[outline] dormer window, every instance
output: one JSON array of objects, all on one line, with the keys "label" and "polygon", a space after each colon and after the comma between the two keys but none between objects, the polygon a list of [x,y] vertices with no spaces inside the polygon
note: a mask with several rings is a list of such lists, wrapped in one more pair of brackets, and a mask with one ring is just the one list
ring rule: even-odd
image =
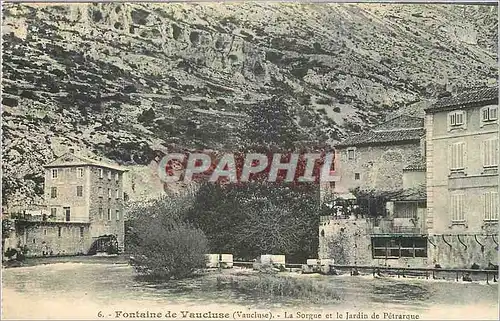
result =
[{"label": "dormer window", "polygon": [[456,128],[461,128],[465,129],[466,127],[466,114],[464,110],[460,110],[456,111],[453,111],[449,113],[448,114],[448,130],[452,130]]},{"label": "dormer window", "polygon": [[492,123],[496,122],[498,119],[498,107],[496,106],[488,106],[481,108],[480,112],[481,122],[480,127],[484,126],[485,124]]}]

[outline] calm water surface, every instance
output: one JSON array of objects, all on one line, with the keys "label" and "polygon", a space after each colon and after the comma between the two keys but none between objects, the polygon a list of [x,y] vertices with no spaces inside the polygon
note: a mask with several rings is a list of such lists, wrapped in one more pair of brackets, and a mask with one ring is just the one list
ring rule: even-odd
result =
[{"label": "calm water surface", "polygon": [[[218,290],[213,286],[219,272],[214,272],[194,279],[157,284],[136,280],[134,271],[129,265],[122,264],[58,263],[54,264],[7,269],[3,269],[4,317],[24,318],[36,315],[45,318],[66,318],[74,313],[86,313],[85,317],[95,316],[99,309],[108,308],[110,315],[116,309],[123,309],[192,307],[211,309],[234,309],[286,311],[342,311],[370,313],[376,311],[402,312],[419,314],[421,318],[479,318],[498,319],[498,284],[474,283],[396,278],[376,279],[371,276],[326,276],[289,274],[304,278],[312,278],[325,283],[334,288],[339,299],[312,303],[307,300],[261,297],[243,294],[230,289]],[[234,273],[234,271],[223,271],[223,273]],[[70,307],[73,303],[79,307]]]}]

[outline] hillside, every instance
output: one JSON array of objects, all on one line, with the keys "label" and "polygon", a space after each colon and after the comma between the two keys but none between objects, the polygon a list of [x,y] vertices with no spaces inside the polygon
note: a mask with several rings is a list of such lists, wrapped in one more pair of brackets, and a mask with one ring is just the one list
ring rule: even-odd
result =
[{"label": "hillside", "polygon": [[444,91],[495,83],[497,78],[497,6],[342,4],[280,4],[258,3],[216,4],[107,4],[56,5],[3,4],[3,95],[3,201],[35,201],[42,188],[41,166],[73,146],[84,156],[112,160],[131,168],[130,193],[133,199],[162,191],[148,166],[160,150],[172,145],[190,148],[234,149],[245,141],[245,128],[258,128],[258,119],[249,116],[256,107],[275,96],[280,96],[281,109],[294,119],[287,131],[299,131],[308,139],[332,142],[372,125],[396,109],[426,99],[434,99]]}]

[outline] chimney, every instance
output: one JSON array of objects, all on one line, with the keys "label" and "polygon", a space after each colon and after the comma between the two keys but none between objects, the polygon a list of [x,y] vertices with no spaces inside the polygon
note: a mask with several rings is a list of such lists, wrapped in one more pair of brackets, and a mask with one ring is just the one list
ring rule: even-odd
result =
[{"label": "chimney", "polygon": [[75,154],[75,149],[74,148],[70,148],[69,151],[71,154]]}]

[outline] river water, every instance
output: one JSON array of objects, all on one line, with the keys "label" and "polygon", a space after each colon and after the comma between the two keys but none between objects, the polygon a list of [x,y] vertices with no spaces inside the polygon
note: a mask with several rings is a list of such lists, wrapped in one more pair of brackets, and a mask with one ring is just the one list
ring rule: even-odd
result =
[{"label": "river water", "polygon": [[[308,300],[261,297],[238,293],[231,289],[218,290],[206,286],[208,280],[216,278],[219,272],[214,272],[188,281],[173,281],[162,284],[153,284],[137,280],[133,269],[126,264],[58,263],[26,267],[2,269],[3,283],[2,288],[3,318],[30,319],[97,319],[118,319],[116,310],[125,313],[149,311],[162,314],[162,320],[170,310],[170,315],[177,312],[177,320],[182,316],[180,311],[201,312],[228,312],[231,318],[239,316],[234,312],[257,313],[271,312],[274,318],[283,319],[286,313],[297,319],[324,319],[328,317],[339,320],[370,319],[390,319],[390,313],[418,315],[420,319],[498,319],[498,283],[476,282],[472,283],[436,280],[392,278],[378,279],[371,276],[330,276],[289,274],[298,277],[309,277],[327,284],[335,289],[339,299],[314,303]],[[234,273],[234,269],[221,273]],[[204,318],[211,317],[205,313]]]}]

